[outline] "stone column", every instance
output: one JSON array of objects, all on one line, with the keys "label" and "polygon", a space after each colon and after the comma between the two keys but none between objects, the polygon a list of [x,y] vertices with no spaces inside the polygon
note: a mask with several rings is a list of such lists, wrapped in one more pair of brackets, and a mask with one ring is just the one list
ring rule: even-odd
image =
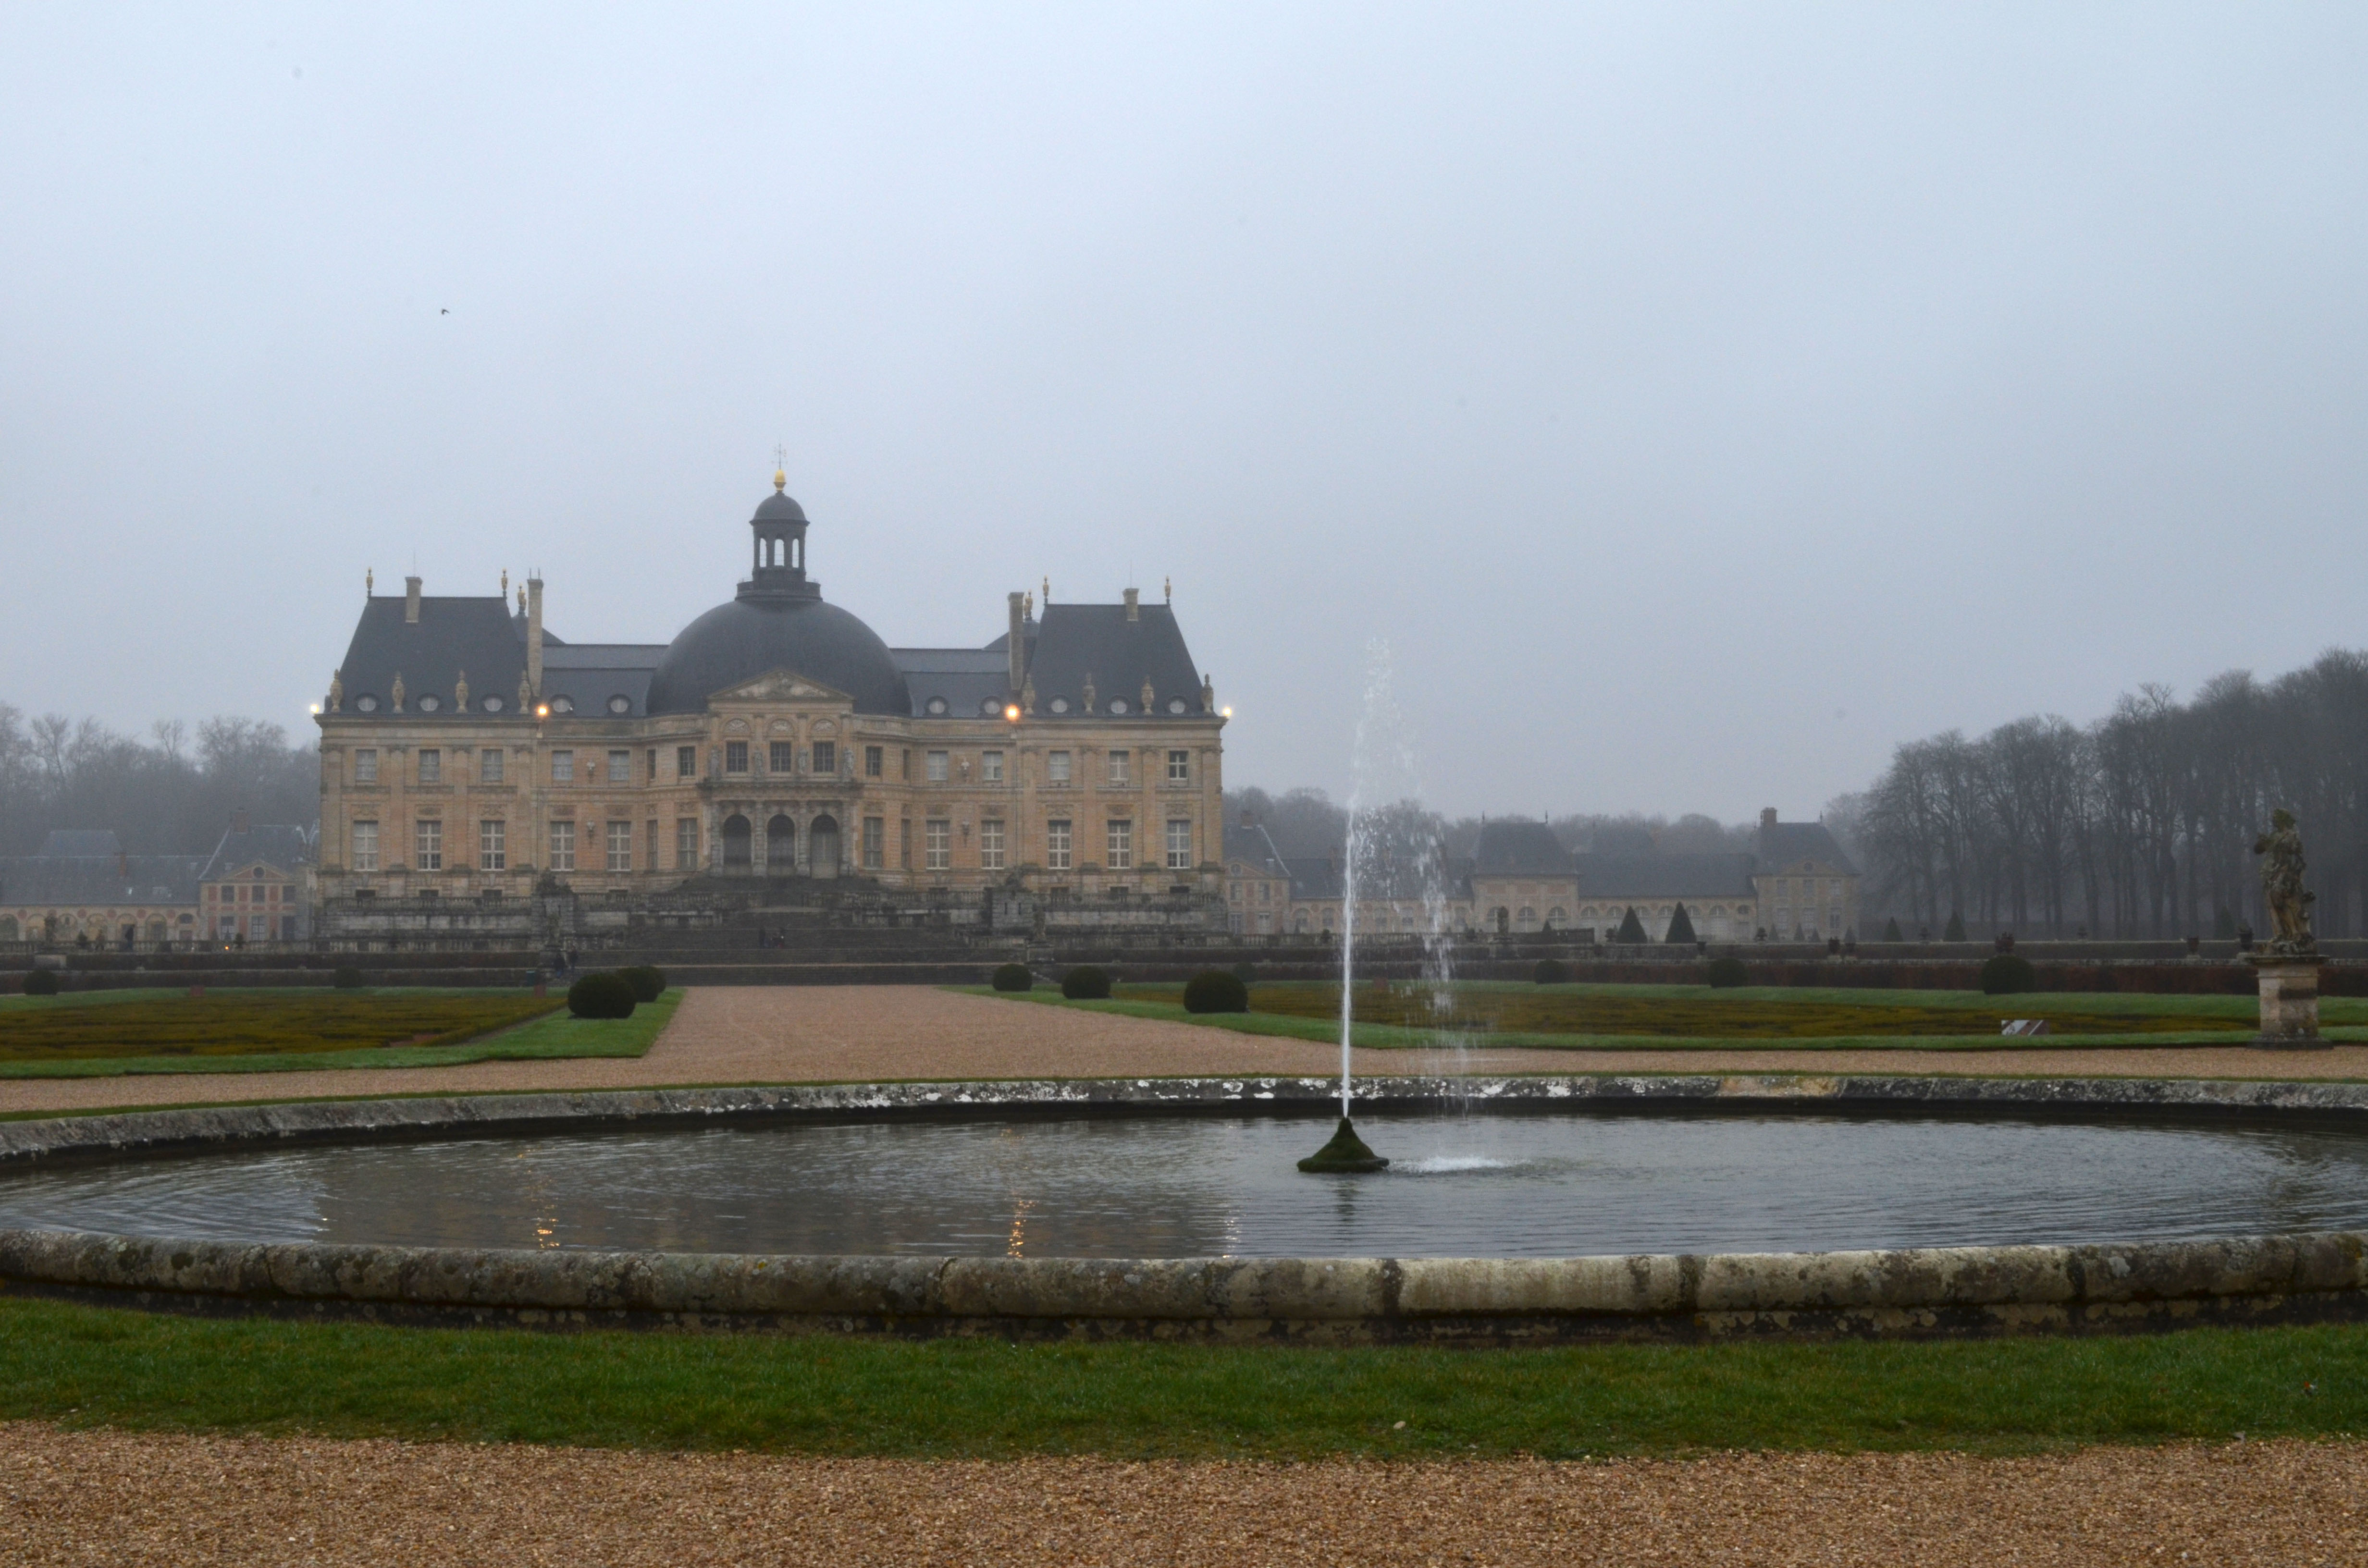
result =
[{"label": "stone column", "polygon": [[2324,959],[2317,953],[2281,955],[2257,953],[2248,957],[2257,972],[2260,996],[2259,1009],[2260,1031],[2251,1043],[2264,1049],[2332,1049],[2319,1031],[2318,969]]}]

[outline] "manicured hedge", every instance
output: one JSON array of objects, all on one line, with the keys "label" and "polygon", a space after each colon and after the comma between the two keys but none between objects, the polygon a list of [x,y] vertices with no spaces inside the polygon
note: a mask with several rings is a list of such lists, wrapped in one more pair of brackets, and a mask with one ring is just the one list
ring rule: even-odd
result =
[{"label": "manicured hedge", "polygon": [[1187,982],[1183,991],[1183,1006],[1188,1012],[1197,1014],[1224,1013],[1246,1013],[1248,1009],[1247,988],[1241,979],[1224,971],[1212,969],[1203,971]]},{"label": "manicured hedge", "polygon": [[1032,990],[1034,983],[1033,973],[1025,963],[1009,962],[999,966],[992,972],[991,983],[996,991],[1008,993],[1023,993]]},{"label": "manicured hedge", "polygon": [[59,994],[61,988],[59,977],[53,970],[35,969],[28,973],[22,987],[24,994],[34,996],[47,996]]},{"label": "manicured hedge", "polygon": [[632,984],[622,974],[606,970],[584,974],[570,986],[567,1000],[572,1016],[589,1019],[620,1019],[631,1017],[638,1002]]},{"label": "manicured hedge", "polygon": [[1533,971],[1533,982],[1540,985],[1567,983],[1572,977],[1570,965],[1561,960],[1554,958],[1544,958],[1538,960]]},{"label": "manicured hedge", "polygon": [[339,989],[359,989],[364,984],[362,970],[357,965],[340,965],[336,967],[334,973],[334,985]]},{"label": "manicured hedge", "polygon": [[652,965],[636,965],[621,969],[618,972],[627,983],[638,1003],[653,1003],[665,994],[667,983],[663,970]]},{"label": "manicured hedge", "polygon": [[1106,999],[1110,995],[1112,981],[1109,971],[1098,966],[1081,965],[1068,971],[1062,980],[1062,993],[1065,999]]},{"label": "manicured hedge", "polygon": [[2032,992],[2038,990],[2037,974],[2033,965],[2026,959],[2011,953],[2000,952],[1985,961],[1980,969],[1980,987],[1987,994],[2009,994]]},{"label": "manicured hedge", "polygon": [[1731,954],[1713,960],[1706,967],[1704,978],[1708,985],[1714,988],[1733,988],[1748,985],[1749,977],[1747,965],[1743,960]]}]

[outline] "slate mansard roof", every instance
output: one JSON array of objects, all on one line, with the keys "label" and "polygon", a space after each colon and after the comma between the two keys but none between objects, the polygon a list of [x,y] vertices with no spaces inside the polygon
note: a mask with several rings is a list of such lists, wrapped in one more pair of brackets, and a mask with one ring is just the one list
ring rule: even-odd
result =
[{"label": "slate mansard roof", "polygon": [[1754,897],[1753,857],[1747,852],[1703,854],[1657,854],[1639,856],[1577,855],[1575,858],[1578,878],[1578,896],[1583,899],[1748,899]]},{"label": "slate mansard roof", "polygon": [[[1172,705],[1181,700],[1181,717],[1205,717],[1201,678],[1170,605],[1144,604],[1132,620],[1126,605],[1063,604],[1045,606],[1031,642],[1027,674],[1036,698],[1035,717],[1062,714],[1053,704],[1064,703],[1067,714],[1084,713],[1084,688],[1089,677],[1095,688],[1095,712],[1113,712],[1113,701],[1123,701],[1129,713],[1136,709],[1146,679],[1154,690],[1152,717],[1178,716]],[[1008,634],[989,645],[991,651],[1008,648]]]},{"label": "slate mansard roof", "polygon": [[198,881],[211,881],[244,871],[260,864],[287,874],[313,860],[314,840],[310,830],[291,824],[259,824],[249,827],[233,827],[226,831],[211,856],[204,858]]},{"label": "slate mansard roof", "polygon": [[1487,822],[1482,825],[1474,855],[1474,872],[1482,875],[1569,875],[1573,869],[1573,856],[1547,824],[1514,820]]},{"label": "slate mansard roof", "polygon": [[[204,856],[116,855],[50,855],[0,858],[0,906],[86,906],[96,904],[193,905],[198,902],[200,873],[210,858]],[[109,833],[76,836],[115,836]]]},{"label": "slate mansard roof", "polygon": [[1806,861],[1835,868],[1843,875],[1857,875],[1857,869],[1822,822],[1787,823],[1762,824],[1757,831],[1759,870],[1764,874],[1778,874],[1798,869]]},{"label": "slate mansard roof", "polygon": [[[455,714],[456,684],[464,672],[470,687],[470,711],[489,716],[513,713],[526,665],[526,627],[499,597],[422,597],[418,621],[407,622],[404,595],[370,597],[338,671],[344,713],[392,717],[393,679],[400,674],[405,689],[405,716],[421,711],[421,698],[435,697],[443,714]],[[546,633],[546,664],[556,642]]]}]

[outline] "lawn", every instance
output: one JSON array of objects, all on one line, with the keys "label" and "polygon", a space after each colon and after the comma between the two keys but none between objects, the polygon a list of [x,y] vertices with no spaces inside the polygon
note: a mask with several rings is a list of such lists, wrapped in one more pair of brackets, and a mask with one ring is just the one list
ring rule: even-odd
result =
[{"label": "lawn", "polygon": [[1713,1449],[1945,1449],[2009,1454],[2079,1445],[2368,1433],[2368,1325],[2200,1331],[2133,1337],[1610,1346],[1529,1350],[1222,1347],[1122,1342],[1025,1345],[972,1338],[922,1342],[814,1336],[402,1329],[378,1325],[180,1317],[14,1297],[0,1300],[0,1418],[154,1428],[666,1449],[957,1458],[1077,1452],[1132,1458],[1680,1454]]},{"label": "lawn", "polygon": [[[1500,982],[1456,982],[1445,989],[1442,1009],[1428,986],[1391,981],[1356,988],[1356,1044],[1372,1049],[1436,1049],[1442,1045],[1565,1049],[1676,1049],[1786,1046],[1792,1049],[2021,1050],[2238,1043],[2257,1028],[2257,1002],[2248,996],[2063,994],[1992,996],[1979,993],[1822,988],[1713,988],[1698,985],[1531,984]],[[1190,1015],[1181,1008],[1180,984],[1121,984],[1109,1001],[1068,1001],[1042,985],[1014,999],[1315,1040],[1338,1040],[1340,988],[1331,982],[1253,983],[1248,1014]],[[2321,1003],[2326,1035],[2339,1041],[2368,1040],[2368,998],[2326,998]],[[1998,1028],[2006,1018],[2047,1018],[2047,1035],[2000,1037]]]},{"label": "lawn", "polygon": [[501,1059],[638,1056],[647,1051],[683,995],[676,987],[623,1020],[585,1020],[566,1015],[564,996],[537,997],[524,989],[209,989],[201,997],[174,991],[84,993],[51,998],[9,998],[0,1008],[0,1078],[434,1066]]}]

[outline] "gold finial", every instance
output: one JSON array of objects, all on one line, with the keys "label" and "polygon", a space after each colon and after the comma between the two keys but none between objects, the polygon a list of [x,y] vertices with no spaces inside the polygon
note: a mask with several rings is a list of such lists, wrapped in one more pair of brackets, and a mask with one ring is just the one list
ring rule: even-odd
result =
[{"label": "gold finial", "polygon": [[1042,601],[1048,608],[1051,602],[1051,596],[1049,585],[1049,575],[1047,574],[1042,581]]},{"label": "gold finial", "polygon": [[518,612],[522,617],[527,611],[527,592],[524,585],[520,585],[516,592]]},{"label": "gold finial", "polygon": [[786,482],[786,452],[784,445],[776,445],[777,470],[773,479],[778,493],[785,491]]},{"label": "gold finial", "polygon": [[507,569],[502,569],[500,576],[501,585],[499,597],[507,598],[508,594],[508,581]]}]

